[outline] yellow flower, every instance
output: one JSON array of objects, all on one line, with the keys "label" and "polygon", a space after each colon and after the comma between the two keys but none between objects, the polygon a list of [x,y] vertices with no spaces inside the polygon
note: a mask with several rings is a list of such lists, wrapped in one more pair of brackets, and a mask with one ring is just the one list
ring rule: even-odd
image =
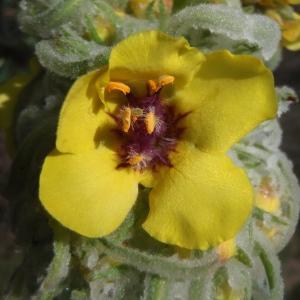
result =
[{"label": "yellow flower", "polygon": [[208,249],[234,237],[244,224],[253,207],[253,190],[245,172],[234,164],[226,154],[230,147],[263,121],[275,117],[277,106],[272,73],[256,58],[245,55],[236,56],[227,51],[221,51],[205,55],[190,46],[184,38],[177,39],[159,32],[151,31],[131,36],[114,47],[111,53],[108,67],[97,70],[78,78],[68,93],[61,111],[57,132],[56,149],[45,158],[40,178],[40,198],[47,211],[65,226],[87,237],[101,237],[109,234],[119,227],[136,201],[139,184],[152,188],[149,197],[150,212],[142,226],[152,237],[162,242],[189,249]]}]

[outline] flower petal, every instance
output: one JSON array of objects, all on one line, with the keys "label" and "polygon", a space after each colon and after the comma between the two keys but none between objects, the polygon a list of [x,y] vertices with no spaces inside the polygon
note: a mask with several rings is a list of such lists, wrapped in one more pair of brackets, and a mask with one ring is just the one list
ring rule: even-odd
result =
[{"label": "flower petal", "polygon": [[168,169],[160,174],[155,187],[150,194],[150,212],[142,227],[154,238],[166,243],[189,249],[198,249],[205,250],[210,247],[216,246],[222,242],[232,238],[236,235],[246,221],[251,211],[253,203],[253,194],[252,187],[244,171],[233,164],[230,158],[222,154],[209,154],[199,151],[194,145],[187,143],[180,146],[172,161],[174,168]]},{"label": "flower petal", "polygon": [[115,153],[104,147],[100,147],[99,149],[81,154],[62,154],[55,152],[49,155],[45,160],[40,178],[40,198],[42,203],[48,212],[56,219],[66,227],[87,237],[99,237],[109,234],[117,228],[122,222],[133,205],[137,197],[138,189],[138,181],[135,173],[125,169],[120,170],[116,169],[118,161]]},{"label": "flower petal", "polygon": [[156,79],[161,76],[166,75],[171,75],[175,77],[174,85],[181,86],[190,81],[204,59],[204,55],[195,48],[190,47],[187,41],[183,38],[174,38],[160,32],[154,31],[150,31],[134,35],[121,42],[116,46],[112,50],[109,61],[110,79],[114,81],[138,81],[140,85],[142,81],[146,81],[150,79]]},{"label": "flower petal", "polygon": [[100,133],[109,134],[107,128],[113,124],[113,120],[105,113],[103,104],[104,100],[99,98],[99,91],[102,85],[103,89],[104,89],[108,81],[107,70],[103,69],[101,70],[93,71],[77,79],[71,88],[64,102],[60,115],[57,132],[56,146],[59,151],[67,153],[79,153],[92,150],[98,146]]},{"label": "flower petal", "polygon": [[206,62],[202,64],[200,71],[196,74],[194,80],[183,90],[178,92],[174,104],[177,108],[179,112],[186,111],[192,112],[182,121],[186,129],[184,138],[195,144],[203,151],[220,151],[225,152],[235,143],[262,122],[276,116],[277,104],[272,73],[263,64],[259,59],[245,55],[233,55],[227,51],[222,51],[208,54]]}]

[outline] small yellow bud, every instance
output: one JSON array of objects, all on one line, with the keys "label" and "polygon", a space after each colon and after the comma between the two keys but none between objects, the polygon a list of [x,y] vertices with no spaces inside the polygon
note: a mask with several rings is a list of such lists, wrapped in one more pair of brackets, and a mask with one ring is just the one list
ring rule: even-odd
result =
[{"label": "small yellow bud", "polygon": [[283,31],[283,36],[284,40],[288,42],[292,42],[299,41],[300,39],[300,19],[295,19],[293,20],[285,20],[282,27]]},{"label": "small yellow bud", "polygon": [[221,243],[217,248],[217,253],[220,261],[223,262],[227,261],[229,259],[235,255],[236,251],[236,244],[235,239],[231,239]]},{"label": "small yellow bud", "polygon": [[262,209],[270,213],[273,213],[277,211],[280,207],[280,203],[278,195],[276,195],[276,191],[272,186],[269,178],[265,177],[266,178],[263,178],[256,194],[255,201],[255,205],[261,209]]},{"label": "small yellow bud", "polygon": [[283,25],[283,20],[279,13],[275,10],[273,9],[269,9],[267,10],[266,11],[266,15],[273,19],[275,21],[281,26]]},{"label": "small yellow bud", "polygon": [[[149,5],[154,2],[153,6],[153,10],[156,15],[159,15],[160,11],[160,0],[130,0],[129,2],[130,8],[133,14],[137,17],[141,18],[145,17]],[[173,0],[162,0],[163,1],[164,8],[166,13],[169,14],[172,12],[173,4]]]},{"label": "small yellow bud", "polygon": [[84,37],[90,40],[95,40],[95,41],[100,43],[111,44],[112,41],[116,32],[114,25],[110,22],[99,16],[94,16],[96,17],[87,17],[87,24],[88,26],[87,31],[84,35]]}]

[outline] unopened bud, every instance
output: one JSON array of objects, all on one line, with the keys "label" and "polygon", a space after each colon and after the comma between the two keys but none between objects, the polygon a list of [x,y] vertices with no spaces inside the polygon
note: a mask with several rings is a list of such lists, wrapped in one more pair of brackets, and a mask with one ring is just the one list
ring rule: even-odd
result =
[{"label": "unopened bud", "polygon": [[173,0],[131,0],[130,3],[129,1],[131,10],[136,17],[142,18],[146,16],[147,11],[149,7],[153,2],[153,11],[155,15],[159,15],[160,13],[160,6],[162,3],[165,12],[167,14],[171,14],[173,6]]}]

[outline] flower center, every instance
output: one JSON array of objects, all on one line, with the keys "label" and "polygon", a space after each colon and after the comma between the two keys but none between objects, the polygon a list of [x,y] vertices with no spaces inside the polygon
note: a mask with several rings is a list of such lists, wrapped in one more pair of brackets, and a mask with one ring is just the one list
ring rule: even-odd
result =
[{"label": "flower center", "polygon": [[130,92],[130,88],[122,83],[114,82],[110,82],[107,87],[108,91],[116,90],[123,93],[127,99],[127,104],[120,107],[116,114],[112,115],[117,124],[116,133],[121,139],[121,143],[118,152],[121,162],[117,167],[130,167],[135,170],[143,172],[146,169],[155,169],[161,165],[173,167],[169,157],[170,152],[175,151],[178,139],[181,135],[184,129],[178,127],[178,122],[188,114],[176,114],[174,108],[161,98],[160,92],[163,86],[173,83],[175,77],[166,75],[161,77],[157,80],[148,80],[148,92],[147,96],[141,97],[136,97]]}]

